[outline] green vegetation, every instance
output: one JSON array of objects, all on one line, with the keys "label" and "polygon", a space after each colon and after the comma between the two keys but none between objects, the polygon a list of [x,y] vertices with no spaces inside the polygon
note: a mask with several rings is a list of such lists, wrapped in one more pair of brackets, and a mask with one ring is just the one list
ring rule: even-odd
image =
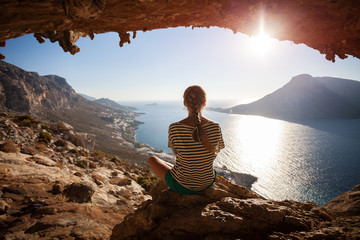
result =
[{"label": "green vegetation", "polygon": [[82,168],[87,169],[88,167],[87,161],[83,160],[80,160],[76,162],[76,165]]},{"label": "green vegetation", "polygon": [[120,179],[117,183],[118,186],[122,186],[131,185],[131,179],[127,177]]},{"label": "green vegetation", "polygon": [[28,115],[19,115],[15,116],[15,121],[20,124],[19,125],[23,126],[30,127],[36,124],[40,123],[40,121],[36,120],[31,116],[27,114]]},{"label": "green vegetation", "polygon": [[49,144],[52,139],[52,135],[48,132],[46,131],[44,131],[40,133],[39,136],[39,142],[44,142],[45,144]]},{"label": "green vegetation", "polygon": [[123,166],[124,164],[125,163],[116,157],[113,157],[113,159],[112,157],[110,161],[112,162],[117,166]]},{"label": "green vegetation", "polygon": [[93,157],[94,161],[98,161],[99,162],[103,161],[106,156],[106,155],[103,151],[99,150],[93,150],[90,154],[91,157]]},{"label": "green vegetation", "polygon": [[160,180],[159,178],[151,174],[146,174],[142,176],[141,176],[136,179],[136,182],[144,188],[147,193],[149,192],[151,188],[157,184]]},{"label": "green vegetation", "polygon": [[79,157],[80,155],[80,153],[75,149],[71,149],[70,148],[69,153],[71,153],[75,154],[75,156]]},{"label": "green vegetation", "polygon": [[53,133],[48,125],[42,124],[41,127],[41,129],[43,129],[50,133]]}]

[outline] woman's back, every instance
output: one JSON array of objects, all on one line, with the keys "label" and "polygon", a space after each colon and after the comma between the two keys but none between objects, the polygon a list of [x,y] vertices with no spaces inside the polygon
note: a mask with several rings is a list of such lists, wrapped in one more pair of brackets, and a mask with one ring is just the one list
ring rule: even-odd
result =
[{"label": "woman's back", "polygon": [[[195,127],[184,124],[181,122],[177,122],[170,125],[169,130],[169,147],[172,148],[176,156],[176,163],[171,172],[173,176],[179,183],[185,187],[196,191],[204,189],[207,186],[213,181],[214,177],[213,162],[215,160],[218,150],[214,153],[209,152],[202,143],[193,139],[193,132]],[[201,124],[211,144],[219,150],[224,148],[224,144],[219,124],[208,120],[205,123]]]}]

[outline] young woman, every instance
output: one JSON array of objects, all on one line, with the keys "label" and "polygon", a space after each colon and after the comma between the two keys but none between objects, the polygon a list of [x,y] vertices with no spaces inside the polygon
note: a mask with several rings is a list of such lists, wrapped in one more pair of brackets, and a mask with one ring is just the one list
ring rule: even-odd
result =
[{"label": "young woman", "polygon": [[200,191],[211,187],[214,182],[216,177],[216,173],[213,168],[213,163],[218,153],[224,146],[221,130],[219,124],[202,117],[201,113],[206,104],[206,92],[199,86],[189,86],[184,93],[184,104],[188,111],[188,117],[178,122],[172,123],[169,127],[169,133],[168,144],[176,156],[176,162],[174,166],[165,162],[155,156],[149,156],[148,163],[154,173],[167,183],[171,190],[181,194],[194,194]]}]

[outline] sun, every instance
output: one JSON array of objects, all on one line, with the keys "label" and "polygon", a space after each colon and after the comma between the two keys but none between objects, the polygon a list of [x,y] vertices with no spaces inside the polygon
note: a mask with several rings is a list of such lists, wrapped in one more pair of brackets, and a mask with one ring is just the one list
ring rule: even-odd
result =
[{"label": "sun", "polygon": [[252,53],[253,52],[262,57],[265,57],[270,52],[273,47],[275,39],[272,38],[265,32],[264,27],[263,21],[261,21],[260,24],[259,31],[258,35],[251,37],[250,36],[250,41],[252,49]]}]

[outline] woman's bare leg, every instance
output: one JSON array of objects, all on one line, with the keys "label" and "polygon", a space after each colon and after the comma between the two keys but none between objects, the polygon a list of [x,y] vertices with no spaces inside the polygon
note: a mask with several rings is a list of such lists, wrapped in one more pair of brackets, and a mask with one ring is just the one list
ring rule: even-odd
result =
[{"label": "woman's bare leg", "polygon": [[153,172],[159,177],[163,180],[165,181],[165,176],[168,171],[170,171],[172,167],[171,164],[167,163],[159,158],[155,156],[151,156],[148,160],[148,163]]}]

